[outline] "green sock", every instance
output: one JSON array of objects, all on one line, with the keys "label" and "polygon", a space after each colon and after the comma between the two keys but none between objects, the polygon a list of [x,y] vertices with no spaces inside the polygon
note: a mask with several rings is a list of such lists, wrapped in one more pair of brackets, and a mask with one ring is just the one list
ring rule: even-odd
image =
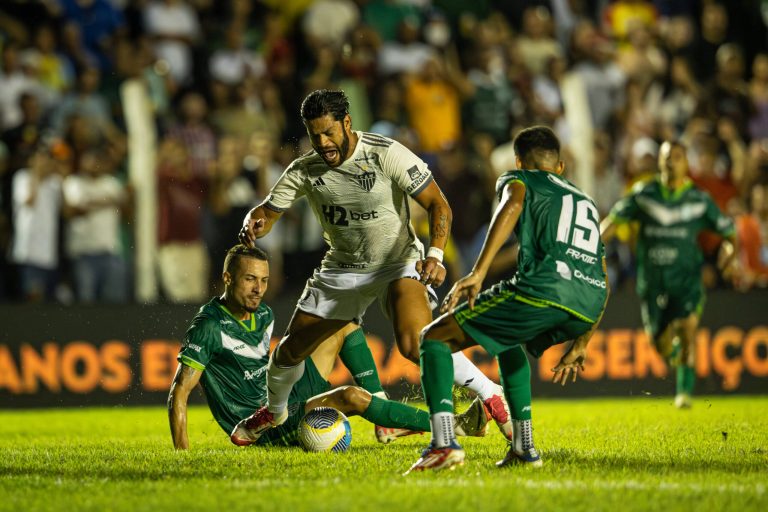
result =
[{"label": "green sock", "polygon": [[339,355],[343,363],[352,375],[355,383],[367,391],[372,394],[383,392],[382,386],[372,354],[368,346],[362,329],[358,328],[346,336]]},{"label": "green sock", "polygon": [[694,368],[690,366],[682,365],[677,366],[677,383],[676,388],[678,394],[684,393],[692,396],[696,377]]},{"label": "green sock", "polygon": [[531,420],[531,375],[530,366],[525,351],[522,346],[516,346],[498,355],[500,378],[513,420]]},{"label": "green sock", "polygon": [[403,428],[418,431],[430,431],[430,426],[429,415],[426,411],[395,401],[383,399],[373,395],[370,404],[361,416],[376,425],[393,428]]},{"label": "green sock", "polygon": [[440,413],[453,413],[452,387],[453,383],[453,362],[449,346],[439,341],[424,339],[420,348],[421,382],[424,395],[431,414]]}]

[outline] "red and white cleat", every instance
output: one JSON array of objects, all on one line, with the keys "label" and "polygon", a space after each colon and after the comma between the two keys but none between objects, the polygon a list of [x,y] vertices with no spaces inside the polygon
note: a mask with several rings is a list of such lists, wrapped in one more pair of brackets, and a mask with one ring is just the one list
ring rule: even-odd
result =
[{"label": "red and white cleat", "polygon": [[436,448],[431,445],[423,451],[420,458],[413,464],[409,470],[404,473],[404,476],[412,472],[423,471],[429,469],[434,470],[449,469],[453,469],[458,466],[463,465],[465,457],[465,452],[455,441],[447,447]]},{"label": "red and white cleat", "polygon": [[497,425],[499,429],[508,441],[513,440],[513,428],[508,405],[503,395],[503,392],[499,386],[499,392],[483,402],[487,410]]},{"label": "red and white cleat", "polygon": [[288,416],[287,409],[284,409],[282,413],[276,419],[273,415],[267,408],[267,406],[263,406],[247,418],[240,421],[233,430],[230,436],[231,442],[239,446],[248,446],[256,442],[266,430],[284,423]]}]

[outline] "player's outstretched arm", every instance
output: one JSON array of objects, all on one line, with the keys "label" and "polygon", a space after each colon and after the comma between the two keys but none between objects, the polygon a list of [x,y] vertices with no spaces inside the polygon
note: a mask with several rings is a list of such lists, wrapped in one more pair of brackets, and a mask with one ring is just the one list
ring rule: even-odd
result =
[{"label": "player's outstretched arm", "polygon": [[601,237],[602,241],[605,243],[609,242],[615,236],[617,224],[612,216],[607,216],[609,217],[604,218],[600,225]]},{"label": "player's outstretched arm", "polygon": [[192,390],[199,382],[202,372],[198,370],[180,363],[178,367],[170,388],[168,400],[168,410],[171,433],[174,446],[177,450],[189,448],[187,432],[187,408],[188,398]]},{"label": "player's outstretched arm", "polygon": [[503,190],[501,200],[494,213],[483,246],[472,270],[468,275],[456,282],[445,299],[441,308],[442,313],[452,310],[462,299],[467,298],[470,309],[474,308],[475,298],[482,288],[482,283],[496,255],[512,233],[519,219],[523,206],[526,190],[524,185],[517,180],[505,186]]},{"label": "player's outstretched arm", "polygon": [[575,382],[579,371],[584,371],[584,363],[586,359],[588,343],[601,321],[607,305],[608,299],[610,295],[610,289],[605,258],[603,258],[602,263],[606,284],[606,296],[599,317],[587,332],[575,339],[568,350],[563,356],[559,362],[552,370],[554,383],[559,383],[563,386],[567,383],[568,377],[572,375],[572,381]]},{"label": "player's outstretched arm", "polygon": [[243,220],[243,225],[238,235],[239,241],[246,246],[253,247],[256,239],[260,238],[268,234],[271,230],[274,223],[282,216],[282,212],[279,212],[267,207],[263,203],[250,210]]},{"label": "player's outstretched arm", "polygon": [[427,211],[429,217],[430,235],[430,246],[425,259],[417,263],[417,270],[421,276],[421,281],[425,284],[431,284],[436,287],[441,285],[445,279],[446,271],[442,263],[442,254],[447,243],[452,222],[452,212],[444,195],[436,183],[433,181],[413,198]]}]

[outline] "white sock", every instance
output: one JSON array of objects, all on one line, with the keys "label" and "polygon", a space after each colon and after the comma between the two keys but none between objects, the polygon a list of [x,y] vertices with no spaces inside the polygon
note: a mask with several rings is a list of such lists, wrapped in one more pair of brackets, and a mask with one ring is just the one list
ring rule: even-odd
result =
[{"label": "white sock", "polygon": [[513,420],[513,445],[516,452],[521,453],[534,446],[532,432],[532,420]]},{"label": "white sock", "polygon": [[466,387],[478,394],[481,398],[484,401],[498,393],[498,386],[480,371],[467,357],[463,352],[457,351],[452,354],[454,370],[454,383],[459,386]]},{"label": "white sock", "polygon": [[432,431],[432,442],[435,447],[439,448],[449,446],[455,441],[454,426],[454,414],[449,412],[440,412],[431,415],[430,420]]},{"label": "white sock", "polygon": [[304,375],[305,365],[304,361],[295,366],[282,368],[275,364],[274,357],[271,357],[267,372],[268,410],[276,416],[280,414],[286,409],[289,396],[294,384]]}]

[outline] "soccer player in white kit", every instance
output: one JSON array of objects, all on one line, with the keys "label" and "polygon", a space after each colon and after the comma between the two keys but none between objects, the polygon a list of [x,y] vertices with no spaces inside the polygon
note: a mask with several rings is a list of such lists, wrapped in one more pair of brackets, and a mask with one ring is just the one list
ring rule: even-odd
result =
[{"label": "soccer player in white kit", "polygon": [[[424,162],[400,143],[377,134],[352,130],[348,99],[343,91],[317,90],[307,95],[301,106],[301,113],[313,150],[293,161],[273,187],[266,199],[248,213],[238,237],[247,246],[268,234],[272,226],[297,199],[306,196],[330,246],[319,268],[307,282],[285,334],[272,355],[268,369],[268,404],[238,424],[232,432],[233,441],[240,445],[256,441],[264,431],[285,421],[289,393],[304,371],[304,361],[321,342],[341,329],[351,320],[359,324],[368,306],[376,299],[393,324],[396,342],[401,354],[418,365],[420,332],[432,319],[429,296],[435,296],[429,285],[440,286],[447,273],[442,263],[443,250],[449,235],[452,216],[449,205]],[[501,388],[490,380],[461,353],[454,354],[455,382],[471,389],[479,395],[504,435],[511,439],[512,428]],[[410,223],[408,196],[412,197],[429,214],[430,248],[425,252]]]}]

